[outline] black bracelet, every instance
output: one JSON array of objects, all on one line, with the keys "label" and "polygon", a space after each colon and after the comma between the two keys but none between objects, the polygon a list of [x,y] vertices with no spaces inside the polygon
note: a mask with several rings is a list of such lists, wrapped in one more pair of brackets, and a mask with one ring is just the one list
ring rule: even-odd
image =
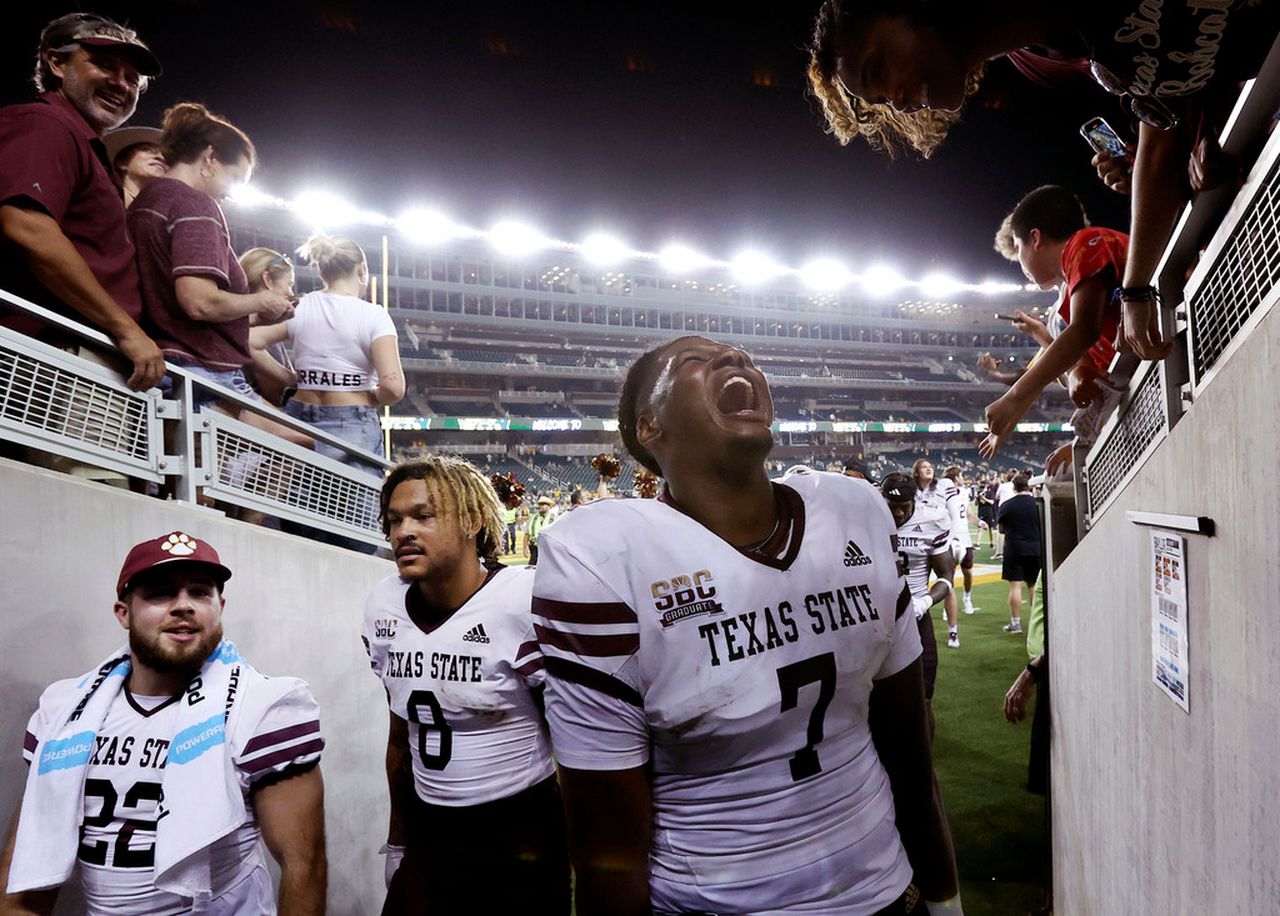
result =
[{"label": "black bracelet", "polygon": [[1041,673],[1037,667],[1033,663],[1029,662],[1026,666],[1026,670],[1031,676],[1034,682],[1039,683],[1041,678]]},{"label": "black bracelet", "polygon": [[1120,287],[1118,291],[1118,295],[1121,300],[1134,301],[1159,301],[1161,297],[1157,287],[1150,285],[1142,285],[1144,286]]}]

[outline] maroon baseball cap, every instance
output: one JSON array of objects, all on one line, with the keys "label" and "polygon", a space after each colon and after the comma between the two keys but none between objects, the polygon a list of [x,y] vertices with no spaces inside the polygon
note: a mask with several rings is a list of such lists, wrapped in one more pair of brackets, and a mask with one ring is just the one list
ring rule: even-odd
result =
[{"label": "maroon baseball cap", "polygon": [[71,13],[63,16],[49,23],[42,32],[40,51],[56,50],[71,44],[115,48],[129,54],[141,75],[151,77],[159,75],[162,71],[160,63],[152,51],[138,36],[134,30],[121,25],[110,18],[91,13]]},{"label": "maroon baseball cap", "polygon": [[124,562],[117,584],[117,597],[122,598],[138,575],[161,565],[177,563],[198,564],[214,575],[221,585],[232,576],[230,569],[223,565],[215,549],[205,541],[199,540],[181,531],[175,531],[166,535],[139,543],[131,549]]}]

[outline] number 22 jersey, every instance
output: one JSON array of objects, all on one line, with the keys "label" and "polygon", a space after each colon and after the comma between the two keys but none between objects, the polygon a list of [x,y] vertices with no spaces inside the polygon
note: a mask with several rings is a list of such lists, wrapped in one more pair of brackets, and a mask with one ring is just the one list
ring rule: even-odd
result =
[{"label": "number 22 jersey", "polygon": [[374,670],[386,688],[391,712],[408,722],[410,753],[416,793],[427,804],[455,807],[471,806],[509,797],[550,777],[554,771],[545,723],[533,693],[543,687],[543,656],[534,638],[530,610],[533,569],[505,568],[492,573],[479,590],[449,617],[427,633],[414,622],[409,609],[422,600],[416,585],[396,575],[377,583],[366,600],[362,635]]},{"label": "number 22 jersey", "polygon": [[773,485],[784,520],[776,551],[754,556],[740,551],[665,501],[615,500],[584,506],[543,534],[534,590],[534,619],[548,671],[547,713],[557,760],[571,768],[605,771],[651,765],[654,827],[651,843],[651,901],[655,911],[872,913],[897,899],[912,876],[898,833],[888,777],[875,752],[867,720],[873,681],[900,672],[920,655],[920,641],[893,543],[894,525],[882,497],[869,484],[839,475],[801,471]]}]

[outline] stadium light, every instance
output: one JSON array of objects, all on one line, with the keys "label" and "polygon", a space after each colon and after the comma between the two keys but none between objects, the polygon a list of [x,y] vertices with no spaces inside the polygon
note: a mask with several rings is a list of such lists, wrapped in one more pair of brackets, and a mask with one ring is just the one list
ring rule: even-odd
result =
[{"label": "stadium light", "polygon": [[294,198],[288,205],[290,209],[306,222],[313,226],[328,229],[360,222],[368,222],[377,223],[386,221],[380,215],[365,211],[331,193],[320,191],[306,191]]},{"label": "stadium light", "polygon": [[490,244],[501,253],[513,257],[520,257],[550,246],[552,241],[537,230],[525,223],[514,220],[504,220],[495,225],[487,234]]},{"label": "stadium light", "polygon": [[895,269],[882,265],[875,265],[862,275],[860,281],[869,294],[875,296],[888,296],[908,283]]},{"label": "stadium light", "polygon": [[265,206],[285,207],[285,201],[268,194],[248,182],[235,189],[230,196],[231,201],[240,207],[251,208]]},{"label": "stadium light", "polygon": [[675,243],[668,245],[659,252],[658,263],[663,270],[675,274],[681,274],[704,268],[712,264],[712,260],[686,245]]},{"label": "stadium light", "polygon": [[635,256],[635,252],[627,244],[616,238],[603,233],[594,233],[581,243],[581,253],[589,261],[600,266],[608,266]]},{"label": "stadium light", "polygon": [[463,234],[459,226],[438,210],[422,208],[416,208],[407,212],[396,221],[396,225],[400,232],[416,244],[427,246],[439,244]]},{"label": "stadium light", "polygon": [[825,257],[808,261],[799,271],[802,281],[813,289],[831,291],[839,289],[847,285],[854,277],[842,263]]},{"label": "stadium light", "polygon": [[738,281],[745,285],[751,285],[758,284],[787,272],[787,269],[766,254],[757,250],[747,250],[738,254],[730,263],[730,271]]},{"label": "stadium light", "polygon": [[941,273],[932,273],[920,280],[917,285],[923,294],[930,298],[938,299],[950,296],[962,288],[962,284],[951,276]]},{"label": "stadium light", "polygon": [[973,290],[979,293],[987,295],[993,295],[1023,291],[1024,285],[1020,283],[1006,282],[994,280],[987,280],[973,286]]}]

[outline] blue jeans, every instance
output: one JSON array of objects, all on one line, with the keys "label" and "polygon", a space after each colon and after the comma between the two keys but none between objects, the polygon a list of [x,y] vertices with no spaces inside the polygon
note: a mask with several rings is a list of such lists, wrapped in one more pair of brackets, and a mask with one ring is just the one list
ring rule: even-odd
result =
[{"label": "blue jeans", "polygon": [[[169,361],[180,366],[191,373],[231,389],[237,393],[252,400],[259,402],[264,401],[249,382],[242,368],[227,370],[216,370],[210,369],[201,364],[169,356]],[[216,404],[218,400],[217,394],[211,390],[197,385],[193,385],[193,407],[197,410]],[[161,388],[167,395],[172,391],[173,380],[167,375],[162,381]]]},{"label": "blue jeans", "polygon": [[[380,456],[384,455],[382,430],[377,409],[371,406],[327,406],[302,403],[295,398],[286,403],[285,410],[290,416],[310,424],[334,436]],[[332,458],[350,466],[359,468],[381,475],[383,469],[353,457],[335,447],[320,441],[315,442],[315,451],[319,454]]]}]

